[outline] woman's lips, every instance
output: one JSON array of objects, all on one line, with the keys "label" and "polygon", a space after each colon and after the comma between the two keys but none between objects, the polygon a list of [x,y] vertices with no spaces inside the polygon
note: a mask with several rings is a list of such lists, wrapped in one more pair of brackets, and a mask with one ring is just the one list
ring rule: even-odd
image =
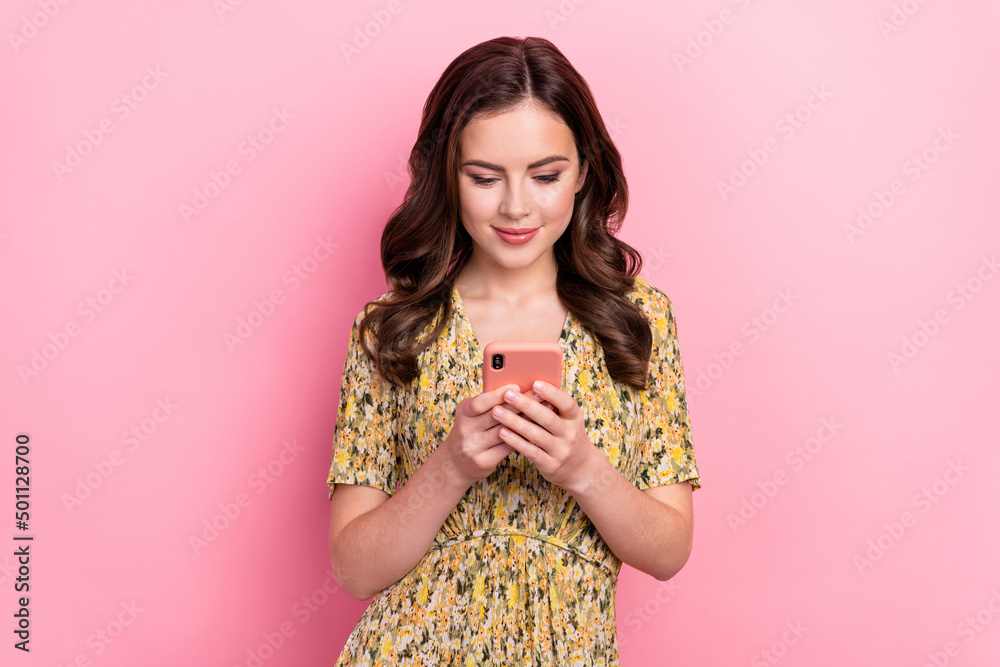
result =
[{"label": "woman's lips", "polygon": [[537,233],[540,228],[526,229],[511,229],[497,228],[493,227],[494,230],[501,239],[510,244],[515,245],[523,244],[529,241]]}]

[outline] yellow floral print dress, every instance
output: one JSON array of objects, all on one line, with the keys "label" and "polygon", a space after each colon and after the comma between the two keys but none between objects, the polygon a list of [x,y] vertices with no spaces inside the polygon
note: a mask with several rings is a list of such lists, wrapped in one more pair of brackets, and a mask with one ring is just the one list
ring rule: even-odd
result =
[{"label": "yellow floral print dress", "polygon": [[[457,665],[618,666],[614,596],[621,563],[568,492],[544,479],[524,456],[515,451],[502,460],[489,477],[473,484],[442,526],[429,551],[408,574],[376,595],[348,639],[335,666]],[[358,325],[363,312],[355,318],[345,363],[328,482],[331,500],[335,483],[368,485],[393,495],[450,431],[457,402],[482,392],[482,355],[456,288],[451,287],[452,318],[438,339],[418,356],[420,376],[404,391],[382,380],[360,347]],[[639,489],[685,481],[699,489],[700,483],[692,440],[675,322],[668,296],[639,276],[627,297],[640,306],[650,322],[653,339],[647,391],[614,382],[606,371],[601,346],[570,312],[560,338],[564,354],[562,389],[580,402],[588,436],[619,471]]]}]

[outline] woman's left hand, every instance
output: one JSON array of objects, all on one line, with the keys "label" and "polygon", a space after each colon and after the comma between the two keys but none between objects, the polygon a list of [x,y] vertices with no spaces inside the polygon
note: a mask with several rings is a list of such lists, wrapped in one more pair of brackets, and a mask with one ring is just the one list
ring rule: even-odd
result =
[{"label": "woman's left hand", "polygon": [[[494,408],[492,414],[501,425],[500,438],[531,461],[546,480],[571,492],[576,488],[585,488],[594,465],[594,454],[605,457],[594,445],[586,432],[582,410],[573,397],[559,388],[544,382],[534,384],[535,392],[526,394],[515,391],[504,395],[506,403],[520,409],[520,415],[499,405]],[[541,401],[549,402],[557,411],[544,406]]]}]

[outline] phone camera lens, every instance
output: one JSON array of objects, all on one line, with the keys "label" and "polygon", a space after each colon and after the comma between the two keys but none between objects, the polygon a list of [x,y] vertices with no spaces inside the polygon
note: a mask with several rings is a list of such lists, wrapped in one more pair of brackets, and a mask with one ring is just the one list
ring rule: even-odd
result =
[{"label": "phone camera lens", "polygon": [[492,355],[491,361],[493,369],[498,370],[503,368],[504,358],[502,354],[498,353]]}]

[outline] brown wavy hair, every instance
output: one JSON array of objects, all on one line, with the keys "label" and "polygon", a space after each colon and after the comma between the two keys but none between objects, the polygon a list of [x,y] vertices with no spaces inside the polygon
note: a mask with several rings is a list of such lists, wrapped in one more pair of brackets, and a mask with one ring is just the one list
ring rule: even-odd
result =
[{"label": "brown wavy hair", "polygon": [[[458,155],[460,133],[471,120],[500,114],[532,100],[559,116],[572,131],[581,163],[589,165],[584,185],[577,194],[570,224],[553,246],[558,268],[556,287],[560,300],[602,345],[608,372],[615,380],[644,390],[652,342],[650,325],[641,309],[624,295],[632,289],[643,262],[639,251],[612,236],[619,230],[627,210],[628,192],[620,155],[610,137],[586,81],[551,41],[536,37],[498,37],[467,49],[446,68],[425,102],[418,137],[408,160],[411,182],[401,203],[387,221],[381,239],[381,260],[391,292],[367,304],[360,325],[360,343],[382,377],[401,388],[418,377],[417,356],[441,334],[451,314],[450,288],[470,258],[474,244],[459,220]],[[440,313],[441,317],[429,335],[418,341],[419,333]],[[367,348],[366,330],[375,326],[374,350]]]}]

